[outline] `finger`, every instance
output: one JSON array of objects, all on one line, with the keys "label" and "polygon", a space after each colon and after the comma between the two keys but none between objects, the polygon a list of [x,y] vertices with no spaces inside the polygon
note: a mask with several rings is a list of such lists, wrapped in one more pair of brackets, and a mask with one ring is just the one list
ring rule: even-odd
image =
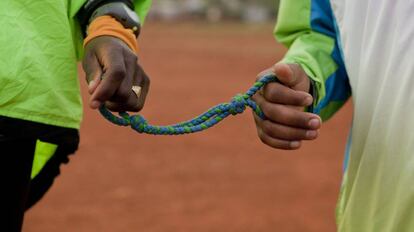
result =
[{"label": "finger", "polygon": [[275,73],[275,74],[281,83],[290,87],[292,87],[298,84],[303,78],[307,78],[306,74],[303,70],[300,65],[296,64],[295,64],[276,63],[272,68],[273,73]]},{"label": "finger", "polygon": [[316,130],[320,128],[321,124],[321,120],[319,116],[315,114],[310,113],[297,110],[284,105],[270,103],[259,99],[258,103],[263,112],[266,117],[273,122],[293,127],[307,129]]},{"label": "finger", "polygon": [[[132,93],[129,98],[128,97],[127,101],[121,102],[123,103],[110,101],[105,102],[105,107],[114,112],[122,112],[131,111],[135,112],[137,111],[136,109],[138,108],[136,104],[137,104],[137,100],[136,96],[132,96],[135,95]],[[132,92],[132,90],[130,91]]]},{"label": "finger", "polygon": [[85,71],[85,75],[88,85],[88,90],[89,94],[91,94],[95,91],[97,86],[98,86],[102,76],[102,68],[95,54],[91,52],[85,56],[85,57],[82,63],[84,71]]},{"label": "finger", "polygon": [[104,102],[110,100],[114,96],[116,92],[120,87],[127,74],[126,67],[124,61],[124,57],[122,56],[122,52],[118,51],[114,51],[112,48],[112,54],[102,54],[101,57],[98,57],[103,65],[104,71],[100,85],[97,88],[92,96],[91,103],[91,108],[97,108]]},{"label": "finger", "polygon": [[[132,90],[132,88],[135,76],[136,71],[138,68],[137,61],[137,57],[135,54],[131,54],[128,50],[128,54],[124,52],[125,68],[126,72],[125,73],[125,77],[122,81],[121,85],[119,87],[116,91],[114,95],[110,100],[110,101],[117,102],[121,104],[125,104],[132,99],[132,100],[137,99],[134,94]],[[137,105],[137,101],[133,104]]]},{"label": "finger", "polygon": [[253,114],[255,122],[256,122],[258,136],[263,143],[270,146],[274,148],[289,150],[297,149],[299,148],[301,144],[300,140],[294,141],[290,141],[282,139],[274,138],[267,134],[263,129],[263,123],[267,120],[263,120],[260,118],[255,114]]},{"label": "finger", "polygon": [[[124,79],[124,80],[120,87],[111,100],[111,101],[106,102],[105,105],[109,110],[119,112],[132,111],[136,111],[138,103],[138,98],[132,89],[136,68],[130,63],[126,66],[135,70],[133,71],[129,71],[128,77]],[[136,63],[135,66],[137,66]]]},{"label": "finger", "polygon": [[261,125],[261,127],[264,133],[273,138],[278,139],[292,141],[309,140],[313,140],[317,138],[318,136],[318,131],[316,130],[306,130],[306,129],[290,127],[285,125],[274,123],[268,120],[264,120]]},{"label": "finger", "polygon": [[263,92],[264,98],[268,101],[273,103],[277,103],[286,105],[299,106],[305,107],[311,105],[313,101],[313,99],[312,95],[302,91],[297,91],[283,85],[279,83],[268,83],[264,88]]},{"label": "finger", "polygon": [[132,111],[129,109],[133,108],[133,106],[137,105],[137,98],[132,90],[132,80],[130,79],[125,78],[123,82],[113,97],[109,100],[105,102],[105,106],[110,110],[115,112],[119,112]]},{"label": "finger", "polygon": [[261,110],[264,104],[265,101],[266,103],[266,100],[262,94],[258,93],[257,93],[252,96],[252,100],[258,105]]},{"label": "finger", "polygon": [[139,65],[135,64],[136,69],[135,73],[133,80],[131,78],[131,86],[138,86],[142,88],[139,95],[133,92],[132,87],[129,88],[129,98],[125,101],[115,102],[111,101],[106,103],[107,108],[113,111],[127,111],[138,112],[143,108],[148,91],[150,82],[148,77],[143,70]]},{"label": "finger", "polygon": [[138,70],[137,68],[134,82],[134,85],[137,85],[141,87],[141,93],[138,97],[138,103],[135,108],[134,111],[140,111],[144,106],[149,89],[150,85],[150,80],[148,76],[139,64],[138,66]]},{"label": "finger", "polygon": [[319,130],[307,130],[299,128],[295,128],[278,124],[276,124],[268,120],[263,120],[260,118],[255,114],[254,115],[254,119],[257,127],[261,129],[264,133],[273,138],[283,140],[294,141],[309,140],[313,140],[317,138],[319,134]]},{"label": "finger", "polygon": [[268,135],[265,133],[259,127],[258,131],[258,135],[261,141],[265,144],[271,147],[279,149],[290,150],[294,150],[300,148],[301,144],[301,141],[289,141],[278,139],[273,138]]}]

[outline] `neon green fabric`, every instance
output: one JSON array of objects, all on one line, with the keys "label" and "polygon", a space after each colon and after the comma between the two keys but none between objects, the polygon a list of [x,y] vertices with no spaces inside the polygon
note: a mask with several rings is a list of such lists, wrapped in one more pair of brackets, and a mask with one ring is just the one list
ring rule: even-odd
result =
[{"label": "neon green fabric", "polygon": [[[414,232],[414,189],[412,185],[414,177],[414,110],[411,106],[414,102],[413,94],[414,68],[411,57],[414,52],[413,37],[414,33],[414,15],[412,11],[413,2],[409,0],[396,1],[324,0],[299,1],[282,0],[277,33],[279,39],[291,48],[285,60],[300,62],[314,81],[319,81],[318,92],[326,96],[318,96],[326,110],[332,113],[340,107],[340,103],[335,103],[332,99],[346,98],[352,88],[353,100],[353,120],[343,169],[344,175],[337,207],[337,226],[339,232]],[[323,39],[316,31],[336,41],[332,52],[321,44]],[[334,60],[338,71],[329,77]],[[323,43],[328,45],[329,38]]]},{"label": "neon green fabric", "polygon": [[34,179],[39,173],[46,164],[55,153],[58,147],[57,145],[37,140],[36,143],[34,158],[33,162],[31,175],[31,179]]},{"label": "neon green fabric", "polygon": [[[313,80],[316,85],[317,94],[317,98],[314,104],[315,108],[325,98],[326,92],[325,83],[330,76],[337,71],[338,67],[331,55],[334,49],[335,43],[335,39],[325,34],[319,33],[313,30],[311,26],[311,0],[296,1],[286,0],[280,1],[278,19],[274,33],[277,40],[289,48],[289,50],[281,62],[288,63],[295,63],[300,64],[309,77]],[[319,113],[323,120],[329,119],[342,105],[345,101],[339,101],[328,106],[330,107],[324,107]]]},{"label": "neon green fabric", "polygon": [[[77,61],[82,55],[82,36],[75,18],[76,14],[86,0],[0,0],[0,23],[2,31],[0,35],[0,115],[52,125],[70,128],[79,128],[82,115],[82,110],[79,86],[77,75]],[[151,2],[150,0],[137,0],[135,3],[137,11],[143,21]]]}]

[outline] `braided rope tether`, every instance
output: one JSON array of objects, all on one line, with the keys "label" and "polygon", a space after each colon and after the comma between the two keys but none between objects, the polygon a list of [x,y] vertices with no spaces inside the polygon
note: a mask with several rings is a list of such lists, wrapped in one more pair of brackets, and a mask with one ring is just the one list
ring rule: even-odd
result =
[{"label": "braided rope tether", "polygon": [[188,121],[166,126],[157,126],[149,124],[143,116],[139,115],[130,115],[125,112],[119,113],[120,117],[114,115],[104,106],[100,107],[100,112],[106,119],[115,124],[121,126],[130,126],[139,133],[142,133],[156,135],[178,135],[194,133],[202,131],[212,127],[217,124],[230,115],[235,115],[243,113],[248,105],[260,118],[264,119],[265,117],[262,111],[252,99],[251,101],[252,96],[266,84],[277,81],[276,77],[273,75],[266,75],[258,80],[246,93],[237,95],[229,102],[220,104],[211,108],[206,112]]}]

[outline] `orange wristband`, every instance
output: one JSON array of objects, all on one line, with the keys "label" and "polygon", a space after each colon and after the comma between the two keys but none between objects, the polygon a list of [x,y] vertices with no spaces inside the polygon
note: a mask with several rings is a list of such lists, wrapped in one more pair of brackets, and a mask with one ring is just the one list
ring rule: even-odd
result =
[{"label": "orange wristband", "polygon": [[136,53],[138,52],[138,43],[134,33],[132,29],[127,29],[119,22],[111,16],[101,16],[92,21],[88,28],[88,35],[83,42],[84,46],[93,39],[100,36],[112,36],[120,39],[124,42]]}]

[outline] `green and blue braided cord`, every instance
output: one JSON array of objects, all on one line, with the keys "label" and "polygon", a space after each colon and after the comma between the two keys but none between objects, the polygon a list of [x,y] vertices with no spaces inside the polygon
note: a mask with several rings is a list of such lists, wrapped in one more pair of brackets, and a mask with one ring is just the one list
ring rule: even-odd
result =
[{"label": "green and blue braided cord", "polygon": [[274,75],[266,75],[258,80],[246,93],[237,95],[229,102],[220,104],[211,108],[206,112],[188,121],[166,126],[157,126],[149,124],[143,116],[139,115],[130,115],[125,112],[119,113],[120,117],[113,114],[104,106],[100,107],[100,112],[106,119],[115,124],[121,126],[129,126],[139,133],[142,133],[156,135],[181,135],[199,132],[205,130],[214,126],[230,115],[235,115],[243,113],[246,109],[246,107],[250,107],[256,115],[265,120],[265,116],[257,104],[251,99],[253,95],[268,83],[278,81]]}]

